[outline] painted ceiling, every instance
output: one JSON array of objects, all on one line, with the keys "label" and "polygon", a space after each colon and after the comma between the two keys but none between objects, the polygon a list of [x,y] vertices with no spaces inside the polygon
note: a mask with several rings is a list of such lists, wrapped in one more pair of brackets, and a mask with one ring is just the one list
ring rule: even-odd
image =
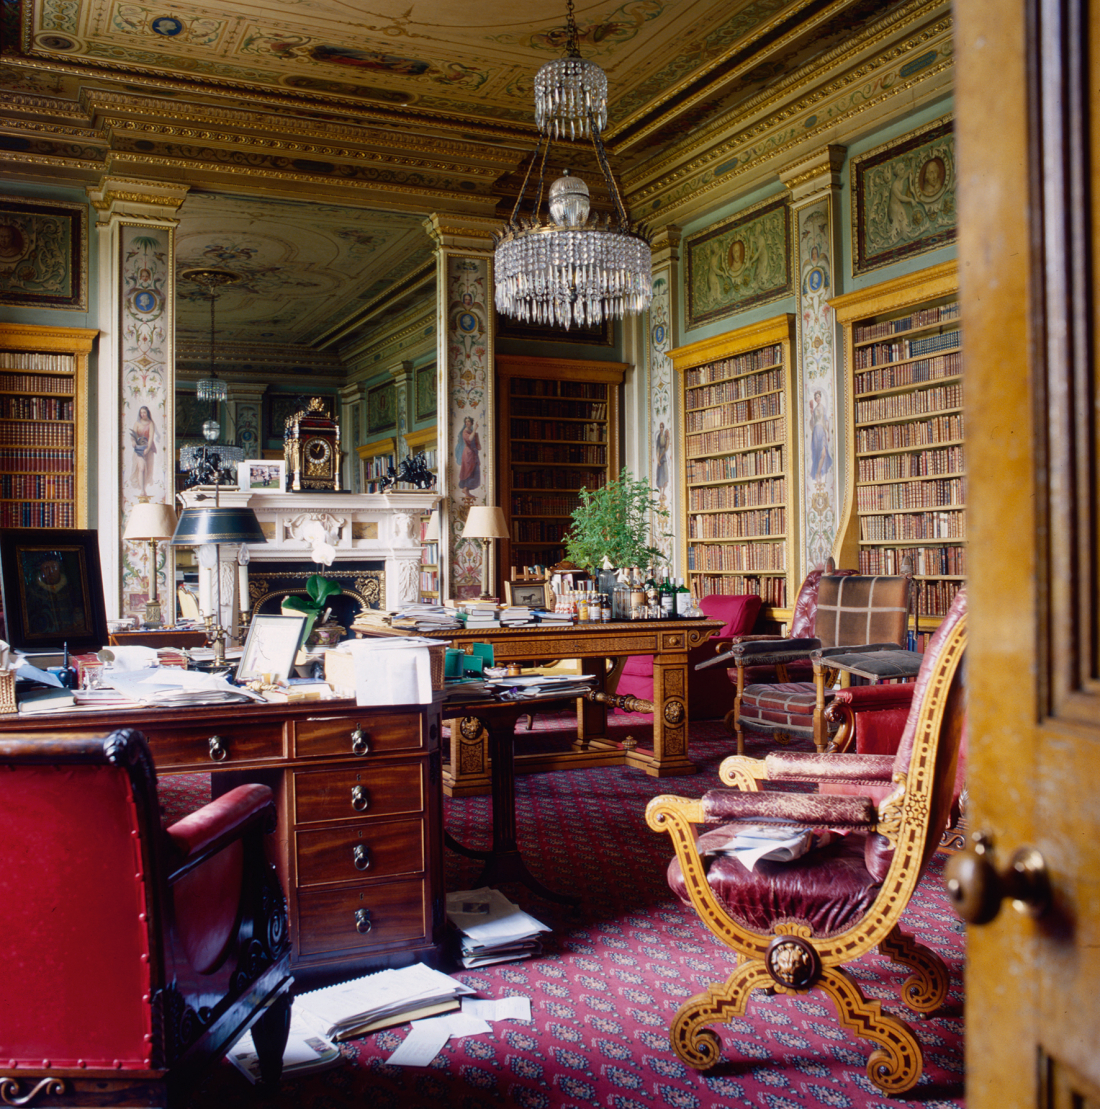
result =
[{"label": "painted ceiling", "polygon": [[[510,211],[534,146],[533,76],[540,65],[565,53],[567,0],[430,0],[238,0],[233,4],[115,0],[0,0],[0,172],[30,181],[87,185],[112,175],[188,186],[178,233],[179,269],[216,264],[242,276],[217,302],[218,332],[230,346],[310,351],[335,360],[432,293],[416,276],[430,269],[432,246],[423,222],[434,213],[500,219]],[[628,209],[652,226],[678,222],[775,177],[777,167],[871,125],[875,99],[904,93],[915,103],[950,92],[950,0],[573,0],[581,54],[602,66],[609,81],[608,152]],[[180,282],[179,340],[186,359],[198,365],[209,326],[209,303]],[[608,203],[589,148],[556,143],[548,165],[583,174],[598,208]]]}]

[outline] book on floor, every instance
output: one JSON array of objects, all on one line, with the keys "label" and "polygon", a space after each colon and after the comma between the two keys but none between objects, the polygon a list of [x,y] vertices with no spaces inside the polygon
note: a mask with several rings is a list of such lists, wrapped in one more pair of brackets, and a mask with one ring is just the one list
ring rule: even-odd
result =
[{"label": "book on floor", "polygon": [[419,963],[399,969],[389,969],[298,995],[295,999],[294,1013],[336,1041],[357,1034],[356,1030],[383,1019],[396,1018],[395,1024],[411,1018],[407,1014],[427,1006],[448,1002],[476,992],[452,977]]}]

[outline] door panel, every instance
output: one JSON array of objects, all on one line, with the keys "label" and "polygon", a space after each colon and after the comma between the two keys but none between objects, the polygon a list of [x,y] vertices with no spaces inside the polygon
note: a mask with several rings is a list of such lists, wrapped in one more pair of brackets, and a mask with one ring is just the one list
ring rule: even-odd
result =
[{"label": "door panel", "polygon": [[1054,893],[1053,909],[1036,921],[1004,906],[993,923],[969,930],[967,981],[967,1099],[969,1109],[1044,1106],[1059,1087],[1090,1090],[1100,1084],[1100,1000],[1100,703],[1097,680],[1096,352],[1094,331],[1093,150],[1100,148],[1088,90],[1099,87],[1087,57],[1097,58],[1096,15],[1087,5],[1036,0],[968,0],[956,6],[956,117],[960,174],[960,268],[964,329],[967,337],[968,555],[971,571],[969,826],[991,833],[1000,865],[1022,844],[1037,846],[1046,858]]}]

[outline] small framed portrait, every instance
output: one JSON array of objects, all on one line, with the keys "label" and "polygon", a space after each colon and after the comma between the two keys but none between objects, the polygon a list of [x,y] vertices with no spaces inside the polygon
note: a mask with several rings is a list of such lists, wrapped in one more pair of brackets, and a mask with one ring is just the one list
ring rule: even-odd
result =
[{"label": "small framed portrait", "polygon": [[285,459],[276,460],[268,459],[249,459],[238,463],[238,490],[254,493],[272,493],[285,491],[286,483],[286,466]]},{"label": "small framed portrait", "polygon": [[307,618],[304,614],[300,616],[257,614],[252,619],[236,675],[237,681],[261,680],[271,682],[287,681],[302,640]]},{"label": "small framed portrait", "polygon": [[0,530],[0,576],[8,644],[19,650],[62,650],[67,643],[70,652],[97,651],[108,643],[108,634],[96,530],[31,528]]},{"label": "small framed portrait", "polygon": [[523,606],[539,610],[547,610],[552,607],[553,597],[550,584],[544,581],[504,581],[504,587],[506,604],[510,606]]}]

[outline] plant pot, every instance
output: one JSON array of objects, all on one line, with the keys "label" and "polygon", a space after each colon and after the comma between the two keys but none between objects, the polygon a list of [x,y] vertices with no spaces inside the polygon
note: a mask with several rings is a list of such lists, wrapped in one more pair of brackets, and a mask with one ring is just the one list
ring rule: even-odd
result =
[{"label": "plant pot", "polygon": [[318,614],[306,614],[300,610],[285,606],[281,606],[281,614],[289,616],[305,616],[306,621],[301,642],[301,645],[305,645],[311,634]]},{"label": "plant pot", "polygon": [[330,623],[314,627],[311,633],[307,638],[307,644],[311,647],[333,647],[347,637],[347,628],[334,623]]}]

